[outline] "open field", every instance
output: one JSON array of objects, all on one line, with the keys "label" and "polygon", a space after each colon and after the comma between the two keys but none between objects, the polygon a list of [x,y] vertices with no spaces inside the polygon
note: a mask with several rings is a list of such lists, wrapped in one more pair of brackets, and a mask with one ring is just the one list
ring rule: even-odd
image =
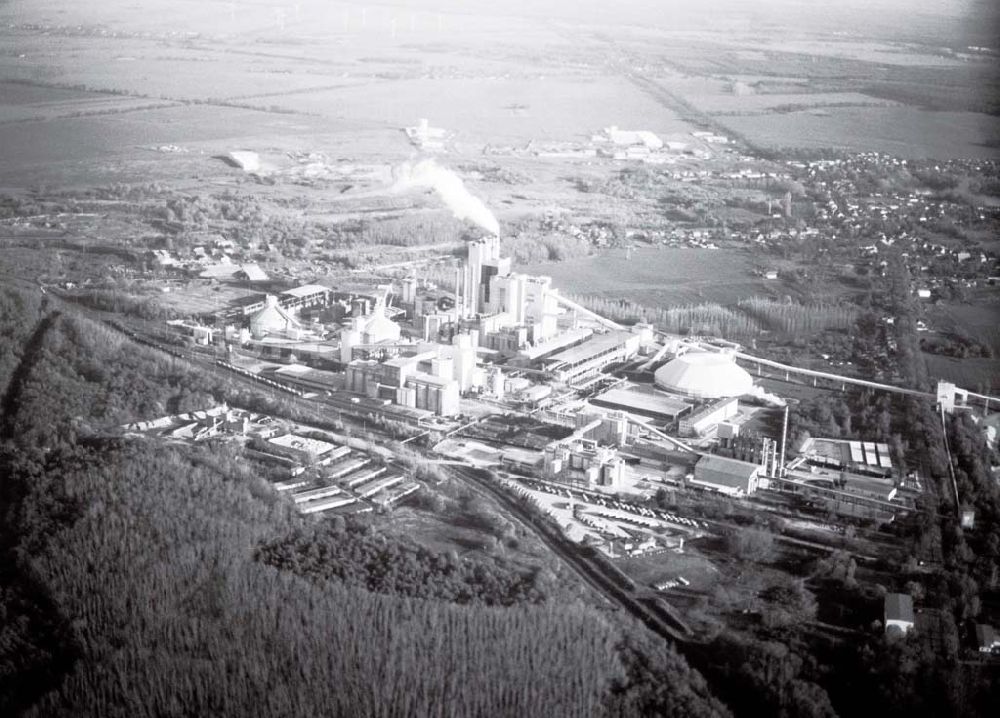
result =
[{"label": "open field", "polygon": [[1000,137],[1000,128],[995,117],[979,113],[930,111],[909,107],[837,107],[821,110],[809,110],[780,114],[723,117],[718,120],[755,144],[771,147],[831,148],[853,151],[876,151],[906,158],[1000,157],[1000,146],[989,146]]},{"label": "open field", "polygon": [[757,295],[774,296],[781,293],[781,281],[766,281],[752,275],[753,263],[751,256],[743,250],[733,249],[710,250],[641,248],[632,252],[629,260],[624,250],[607,251],[595,256],[539,265],[519,267],[519,271],[551,276],[555,287],[572,294],[588,294],[627,299],[652,307],[661,307],[708,302],[731,304],[741,299]]},{"label": "open field", "polygon": [[972,358],[959,358],[923,353],[929,376],[933,379],[940,379],[950,381],[969,390],[978,392],[989,391],[996,391],[1000,386],[1000,360],[994,359]]},{"label": "open field", "polygon": [[978,303],[943,303],[927,308],[928,324],[935,329],[943,328],[966,335],[991,348],[995,358],[1000,358],[1000,305],[997,301],[996,287],[987,287],[975,298]]},{"label": "open field", "polygon": [[726,94],[694,96],[686,98],[702,110],[716,116],[767,114],[790,107],[801,108],[836,106],[881,106],[897,104],[885,100],[854,92],[809,93],[805,92],[799,94],[785,93],[750,94],[736,94],[730,92]]},{"label": "open field", "polygon": [[682,554],[669,550],[647,555],[616,559],[615,564],[638,583],[647,586],[653,586],[658,583],[669,580],[676,580],[678,576],[682,576],[691,583],[692,590],[708,591],[721,576],[718,569],[707,559],[700,555],[696,549],[686,548]]},{"label": "open field", "polygon": [[357,87],[298,94],[282,98],[282,105],[303,112],[342,117],[350,121],[385,124],[399,128],[415,123],[418,117],[430,117],[434,124],[461,133],[455,140],[485,143],[526,143],[532,139],[549,141],[586,140],[603,128],[615,124],[643,127],[661,134],[681,133],[695,130],[620,77],[595,75],[583,78],[545,74],[526,79],[478,78],[388,80]]}]

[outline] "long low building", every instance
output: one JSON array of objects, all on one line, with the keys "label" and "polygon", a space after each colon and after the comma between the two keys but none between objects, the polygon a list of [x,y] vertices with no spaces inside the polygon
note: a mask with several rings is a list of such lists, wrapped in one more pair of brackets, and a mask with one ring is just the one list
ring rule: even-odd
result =
[{"label": "long low building", "polygon": [[758,490],[760,466],[731,458],[713,455],[704,455],[696,463],[691,483],[696,486],[732,496],[747,496]]},{"label": "long low building", "polygon": [[640,335],[625,331],[611,331],[604,334],[596,335],[583,343],[555,354],[544,360],[543,366],[557,381],[570,382],[595,374],[610,365],[622,362],[632,357],[638,352],[641,342]]},{"label": "long low building", "polygon": [[679,423],[680,433],[686,436],[703,436],[708,433],[722,422],[738,414],[738,401],[736,397],[714,400],[701,407],[696,411],[682,419]]},{"label": "long low building", "polygon": [[672,425],[680,417],[685,415],[691,411],[693,404],[681,398],[650,387],[634,385],[614,387],[591,399],[591,403],[597,406],[626,412],[651,419],[664,425]]}]

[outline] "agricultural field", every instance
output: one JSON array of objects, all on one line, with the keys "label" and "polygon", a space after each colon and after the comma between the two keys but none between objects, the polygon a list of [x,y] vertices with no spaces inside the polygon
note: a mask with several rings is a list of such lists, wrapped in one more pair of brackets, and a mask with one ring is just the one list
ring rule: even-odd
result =
[{"label": "agricultural field", "polygon": [[998,322],[998,311],[1000,307],[997,302],[996,288],[989,287],[982,291],[983,296],[976,296],[977,303],[941,303],[926,309],[927,324],[933,329],[947,329],[967,336],[974,340],[987,346],[993,351],[994,357],[1000,359],[1000,322]]},{"label": "agricultural field", "polygon": [[933,378],[952,382],[971,391],[982,392],[994,392],[1000,388],[1000,362],[996,359],[974,358],[957,358],[932,354],[924,352],[923,356],[927,366],[928,375]]},{"label": "agricultural field", "polygon": [[531,78],[512,79],[501,77],[384,80],[355,87],[296,94],[282,98],[283,105],[304,113],[336,117],[348,121],[381,124],[396,128],[414,124],[419,117],[431,118],[435,124],[458,133],[455,142],[524,144],[530,141],[585,141],[606,126],[626,123],[662,134],[683,133],[695,129],[646,96],[637,88],[619,77],[595,75],[584,77],[538,74]]},{"label": "agricultural field", "polygon": [[594,256],[560,262],[518,267],[519,271],[552,276],[554,286],[568,293],[627,299],[651,307],[663,307],[710,302],[730,305],[742,299],[757,295],[776,296],[782,292],[782,281],[766,281],[753,275],[753,259],[747,251],[736,249],[674,249],[640,248],[627,255],[624,250],[613,250]]},{"label": "agricultural field", "polygon": [[722,123],[755,144],[770,147],[831,148],[862,152],[875,151],[906,158],[932,158],[967,157],[1000,158],[1000,147],[995,146],[1000,130],[995,117],[979,113],[932,111],[909,107],[835,107],[778,114],[719,117]]}]

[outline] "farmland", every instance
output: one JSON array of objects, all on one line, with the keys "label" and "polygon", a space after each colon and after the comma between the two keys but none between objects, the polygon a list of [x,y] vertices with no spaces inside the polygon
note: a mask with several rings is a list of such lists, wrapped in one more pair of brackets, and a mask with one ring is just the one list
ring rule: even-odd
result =
[{"label": "farmland", "polygon": [[1000,363],[996,359],[974,358],[965,358],[961,359],[924,353],[924,358],[930,375],[949,381],[973,391],[995,391],[1000,385]]},{"label": "farmland", "polygon": [[782,114],[743,115],[720,118],[723,123],[756,144],[772,147],[833,148],[855,151],[876,151],[907,158],[920,157],[942,158],[955,157],[1000,157],[1000,148],[989,145],[997,139],[997,118],[979,113],[929,111],[912,108],[892,107],[835,107],[821,110],[804,110]]},{"label": "farmland", "polygon": [[741,250],[667,249],[641,248],[628,255],[622,250],[604,252],[597,256],[574,259],[562,262],[520,267],[521,271],[552,276],[554,285],[567,292],[628,299],[651,307],[667,307],[680,304],[695,304],[706,302],[729,304],[757,294],[777,294],[781,285],[752,276],[753,260],[750,254]]}]

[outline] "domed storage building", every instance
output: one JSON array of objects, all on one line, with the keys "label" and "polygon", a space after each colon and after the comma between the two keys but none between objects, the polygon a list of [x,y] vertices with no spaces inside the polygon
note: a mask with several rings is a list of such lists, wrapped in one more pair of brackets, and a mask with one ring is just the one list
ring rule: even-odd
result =
[{"label": "domed storage building", "polygon": [[698,399],[715,399],[741,396],[751,391],[753,386],[753,379],[749,373],[737,365],[731,355],[724,353],[693,351],[680,355],[657,370],[654,376],[655,384],[664,389]]}]

